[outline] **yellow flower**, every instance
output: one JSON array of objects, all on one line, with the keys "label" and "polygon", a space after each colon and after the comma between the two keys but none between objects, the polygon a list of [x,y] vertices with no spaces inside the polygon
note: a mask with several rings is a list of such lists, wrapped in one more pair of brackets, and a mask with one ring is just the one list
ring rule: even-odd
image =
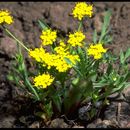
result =
[{"label": "yellow flower", "polygon": [[78,55],[71,55],[69,51],[68,52],[68,48],[66,44],[62,41],[60,41],[60,45],[54,49],[56,53],[56,57],[55,55],[56,58],[54,62],[54,65],[59,72],[65,72],[69,69],[72,68],[72,65],[67,64],[64,58],[65,58],[65,57],[70,59],[73,64],[76,64],[76,61],[79,61],[79,59]]},{"label": "yellow flower", "polygon": [[53,44],[54,41],[55,43],[57,36],[57,32],[55,31],[50,30],[52,29],[46,29],[48,30],[42,31],[42,35],[40,37],[42,41],[42,44],[45,45],[49,45]]},{"label": "yellow flower", "polygon": [[0,24],[7,23],[5,24],[9,24],[13,23],[13,18],[14,17],[10,16],[10,12],[7,10],[0,10]]},{"label": "yellow flower", "polygon": [[46,88],[51,85],[54,80],[54,76],[53,78],[50,74],[47,73],[46,75],[44,72],[44,74],[36,76],[34,79],[34,86],[44,88]]},{"label": "yellow flower", "polygon": [[44,65],[42,66],[47,66],[48,69],[51,69],[53,67],[60,72],[65,72],[69,69],[72,68],[72,65],[67,64],[64,58],[66,57],[70,59],[74,65],[75,63],[76,65],[76,61],[79,61],[79,59],[78,55],[71,55],[66,45],[63,41],[60,41],[60,45],[59,46],[54,48],[55,54],[53,54],[46,52],[45,51],[42,47],[40,48],[35,48],[34,50],[30,50],[29,53],[29,55],[33,58],[38,62],[42,63]]},{"label": "yellow flower", "polygon": [[34,50],[30,50],[29,53],[29,55],[33,58],[38,62],[42,63],[44,67],[45,66],[47,65],[48,69],[49,69],[53,66],[54,60],[54,54],[50,54],[47,52],[45,52],[45,49],[41,47],[42,48],[35,48]]},{"label": "yellow flower", "polygon": [[95,45],[90,45],[90,46],[87,51],[88,55],[92,55],[94,58],[95,59],[101,59],[102,58],[102,54],[105,53],[106,53],[107,49],[104,49],[101,43],[99,43]]},{"label": "yellow flower", "polygon": [[69,52],[67,52],[68,49],[66,44],[61,40],[60,43],[60,45],[54,48],[54,51],[58,54],[63,55]]},{"label": "yellow flower", "polygon": [[82,20],[84,18],[82,17],[89,16],[87,17],[92,17],[93,11],[92,13],[93,5],[88,5],[87,3],[83,2],[78,2],[74,8],[72,13],[74,17],[74,18],[78,18],[78,20]]},{"label": "yellow flower", "polygon": [[75,32],[74,34],[69,34],[69,36],[68,43],[72,45],[73,46],[82,46],[82,42],[85,38],[85,36],[81,31],[77,31],[79,32]]},{"label": "yellow flower", "polygon": [[30,56],[34,58],[37,62],[41,62],[42,58],[42,56],[43,58],[45,54],[45,50],[41,47],[42,48],[35,48],[34,50],[30,50],[29,53]]}]

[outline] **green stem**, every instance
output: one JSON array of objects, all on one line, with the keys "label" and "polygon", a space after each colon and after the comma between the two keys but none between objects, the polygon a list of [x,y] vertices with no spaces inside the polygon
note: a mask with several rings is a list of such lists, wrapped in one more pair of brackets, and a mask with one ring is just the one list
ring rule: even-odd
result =
[{"label": "green stem", "polygon": [[7,33],[15,40],[23,47],[28,51],[30,50],[19,40],[6,28],[4,28]]},{"label": "green stem", "polygon": [[82,21],[80,21],[79,24],[78,30],[79,32],[82,26]]},{"label": "green stem", "polygon": [[22,65],[21,63],[22,66],[23,64],[22,69],[23,67],[24,78],[23,76],[25,83],[25,85],[26,83],[28,87],[29,85],[29,89],[33,92],[37,99],[38,100],[40,100],[40,98],[38,94],[31,84],[29,80],[28,79],[28,75],[25,67],[24,60]]},{"label": "green stem", "polygon": [[[27,85],[29,86],[29,88],[32,90],[35,96],[36,96],[37,100],[40,100],[40,98],[36,91],[31,84],[28,79],[28,76],[27,76],[26,70],[24,69],[25,81]],[[25,48],[26,50],[29,51],[29,49],[19,40],[7,28],[3,26],[4,29],[5,29],[5,30],[14,40],[16,40],[22,47]],[[25,68],[25,67],[24,67]]]},{"label": "green stem", "polygon": [[35,95],[38,101],[39,99],[40,101],[40,98],[36,91],[32,86],[28,79],[26,78],[25,77],[25,81],[29,87],[33,92]]}]

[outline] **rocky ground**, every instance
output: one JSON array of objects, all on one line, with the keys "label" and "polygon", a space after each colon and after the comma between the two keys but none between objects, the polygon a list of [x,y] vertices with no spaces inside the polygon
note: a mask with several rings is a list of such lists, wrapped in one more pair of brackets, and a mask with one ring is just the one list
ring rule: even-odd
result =
[{"label": "rocky ground", "polygon": [[[16,53],[16,47],[13,40],[7,36],[0,30],[0,116],[1,114],[0,123],[0,128],[26,128],[24,127],[31,128],[43,128],[47,127],[56,128],[58,127],[63,128],[108,128],[130,128],[130,95],[130,90],[128,89],[123,92],[126,96],[127,100],[124,100],[124,97],[120,97],[116,100],[111,102],[110,106],[105,110],[101,117],[95,119],[91,122],[87,123],[87,121],[81,122],[70,120],[65,117],[61,117],[54,119],[46,125],[45,125],[43,121],[34,115],[34,112],[36,108],[37,104],[33,104],[29,99],[25,99],[21,96],[19,96],[18,92],[22,92],[8,82],[6,77],[10,68],[11,63],[12,59],[12,55]],[[39,41],[40,30],[37,23],[38,19],[43,19],[51,27],[60,31],[63,35],[77,28],[77,21],[72,18],[71,14],[71,10],[74,6],[75,2],[0,2],[0,9],[7,9],[11,11],[15,20],[14,25],[9,26],[10,30],[20,39],[30,47],[35,46],[35,47],[39,46],[40,40]],[[114,53],[119,54],[120,49],[124,50],[130,46],[130,27],[129,23],[130,19],[130,2],[94,2],[94,16],[83,23],[84,29],[86,32],[87,39],[91,41],[93,31],[95,28],[99,31],[101,30],[102,18],[106,10],[110,9],[112,10],[111,25],[111,33],[113,37],[113,42],[109,47]]]}]

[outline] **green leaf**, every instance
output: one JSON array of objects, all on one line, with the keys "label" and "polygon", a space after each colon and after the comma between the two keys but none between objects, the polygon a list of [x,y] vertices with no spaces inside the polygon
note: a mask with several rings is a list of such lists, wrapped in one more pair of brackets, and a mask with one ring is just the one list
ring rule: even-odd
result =
[{"label": "green leaf", "polygon": [[49,26],[47,24],[40,20],[38,20],[38,22],[42,30],[50,29],[49,28]]},{"label": "green leaf", "polygon": [[80,48],[78,45],[77,49],[79,54],[83,53],[82,52],[81,46]]},{"label": "green leaf", "polygon": [[122,84],[117,87],[112,89],[111,93],[119,92],[120,91],[124,89],[125,85],[126,84]]},{"label": "green leaf", "polygon": [[103,42],[102,41],[104,37],[108,32],[107,31],[110,21],[111,12],[112,11],[108,10],[105,15],[104,18],[104,22],[102,26],[101,35],[99,41],[99,42]]},{"label": "green leaf", "polygon": [[94,88],[101,88],[110,84],[106,83],[93,83]]},{"label": "green leaf", "polygon": [[80,59],[80,63],[83,64],[84,64],[84,63],[86,59],[86,51],[84,49],[80,49],[82,48],[78,46],[78,48],[77,48]]},{"label": "green leaf", "polygon": [[71,110],[69,109],[75,109],[75,108],[77,104],[78,103],[79,103],[82,96],[82,89],[78,86],[73,86],[68,92],[65,98],[64,99],[63,103],[64,107],[65,113],[67,113]]},{"label": "green leaf", "polygon": [[65,57],[64,56],[64,60],[65,60],[67,64],[72,65],[73,64],[69,58]]},{"label": "green leaf", "polygon": [[14,77],[10,74],[8,74],[7,77],[8,80],[13,81],[14,81]]},{"label": "green leaf", "polygon": [[61,97],[56,94],[56,95],[53,96],[52,99],[57,108],[59,112],[61,112],[61,108],[62,104]]},{"label": "green leaf", "polygon": [[130,82],[126,82],[125,85],[124,89],[125,88],[130,87]]},{"label": "green leaf", "polygon": [[107,34],[104,38],[104,42],[105,44],[109,43],[114,39],[112,37],[108,35],[107,37]]},{"label": "green leaf", "polygon": [[79,81],[79,77],[77,78],[75,78],[72,82],[73,85],[77,85],[77,84]]},{"label": "green leaf", "polygon": [[47,116],[45,112],[40,111],[33,114],[35,114],[35,115],[41,118],[46,121],[47,120]]},{"label": "green leaf", "polygon": [[121,49],[120,56],[120,60],[121,64],[124,64],[125,60],[125,56],[122,50]]},{"label": "green leaf", "polygon": [[109,75],[111,73],[113,68],[112,69],[112,64],[110,63],[109,62],[108,67],[106,73],[107,74]]},{"label": "green leaf", "polygon": [[76,66],[73,66],[73,69],[78,73],[80,77],[83,77],[83,75],[80,71]]},{"label": "green leaf", "polygon": [[48,104],[44,105],[44,110],[46,113],[48,118],[50,119],[52,117],[53,111],[52,107],[52,103],[51,100]]},{"label": "green leaf", "polygon": [[125,77],[125,80],[129,80],[130,78],[130,72],[128,72]]},{"label": "green leaf", "polygon": [[125,59],[127,59],[130,55],[130,48],[128,48],[125,54]]},{"label": "green leaf", "polygon": [[82,81],[81,84],[82,84],[81,87],[83,90],[84,99],[85,98],[90,97],[92,95],[93,91],[93,84],[91,80],[86,80],[88,81]]}]

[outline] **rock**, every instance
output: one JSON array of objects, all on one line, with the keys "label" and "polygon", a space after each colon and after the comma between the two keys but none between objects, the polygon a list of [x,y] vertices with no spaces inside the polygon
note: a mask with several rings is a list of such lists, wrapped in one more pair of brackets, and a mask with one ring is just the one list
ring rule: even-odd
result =
[{"label": "rock", "polygon": [[93,122],[87,125],[87,128],[95,128],[97,127],[95,126],[103,121],[99,118],[97,119]]},{"label": "rock", "polygon": [[117,106],[118,104],[116,102],[112,102],[106,109],[105,114],[104,112],[105,116],[104,114],[105,118],[106,119],[111,120],[112,118],[116,118]]},{"label": "rock", "polygon": [[[4,82],[2,82],[0,88],[0,101],[4,100],[8,97],[9,93],[8,95],[9,91],[10,93],[9,89]],[[0,76],[0,78],[1,78],[1,77]]]},{"label": "rock", "polygon": [[9,91],[2,90],[4,89],[0,89],[0,100],[3,100],[6,96],[8,92]]},{"label": "rock", "polygon": [[10,101],[7,101],[3,103],[0,107],[0,113],[5,113],[12,114],[15,110],[14,106],[12,105]]},{"label": "rock", "polygon": [[78,113],[79,117],[81,120],[85,120],[88,121],[89,120],[88,113],[91,109],[91,106],[87,105],[89,106],[85,105],[87,106],[84,106],[80,108],[79,109]]},{"label": "rock", "polygon": [[93,123],[91,123],[87,125],[87,128],[96,128],[96,125]]},{"label": "rock", "polygon": [[38,121],[36,121],[32,123],[29,127],[30,128],[40,128],[40,125]]},{"label": "rock", "polygon": [[26,120],[25,116],[21,116],[19,119],[19,120],[21,123],[26,124]]},{"label": "rock", "polygon": [[83,126],[75,125],[71,128],[86,128]]},{"label": "rock", "polygon": [[87,125],[87,128],[116,128],[119,127],[115,124],[116,123],[110,120],[103,120],[103,122],[100,118],[94,121],[94,122]]},{"label": "rock", "polygon": [[122,93],[127,102],[130,102],[130,87],[128,87],[124,89]]},{"label": "rock", "polygon": [[1,117],[0,122],[0,128],[13,128],[14,123],[15,119],[15,117],[13,116],[3,116],[5,117]]},{"label": "rock", "polygon": [[[120,109],[118,105],[119,102],[112,102],[107,108],[107,109],[104,114],[104,119],[106,120],[110,120],[112,122],[117,122],[114,124],[118,125],[116,124],[120,125],[121,128],[125,128],[124,127],[126,128],[126,124],[127,126],[128,122],[130,122],[130,105],[129,104],[125,102],[121,102]],[[119,109],[119,113],[117,115],[117,113]]]},{"label": "rock", "polygon": [[[84,106],[80,108],[79,107],[78,115],[81,120],[88,121],[90,120],[97,114],[98,110],[97,108],[92,106],[93,105],[89,104],[85,106]],[[90,111],[92,113],[91,111],[93,111],[93,115],[92,114],[90,118]],[[96,106],[99,107],[100,103],[99,105]]]},{"label": "rock", "polygon": [[106,124],[102,123],[98,124],[97,123],[96,128],[108,128],[108,126]]},{"label": "rock", "polygon": [[102,107],[103,103],[102,101],[98,101],[95,103],[95,107],[98,109]]},{"label": "rock", "polygon": [[117,121],[115,120],[103,120],[102,122],[109,128],[119,128],[119,125]]},{"label": "rock", "polygon": [[63,119],[57,118],[53,120],[52,120],[50,125],[49,128],[68,128],[69,126],[65,123]]},{"label": "rock", "polygon": [[130,128],[130,121],[126,126],[126,128]]}]

